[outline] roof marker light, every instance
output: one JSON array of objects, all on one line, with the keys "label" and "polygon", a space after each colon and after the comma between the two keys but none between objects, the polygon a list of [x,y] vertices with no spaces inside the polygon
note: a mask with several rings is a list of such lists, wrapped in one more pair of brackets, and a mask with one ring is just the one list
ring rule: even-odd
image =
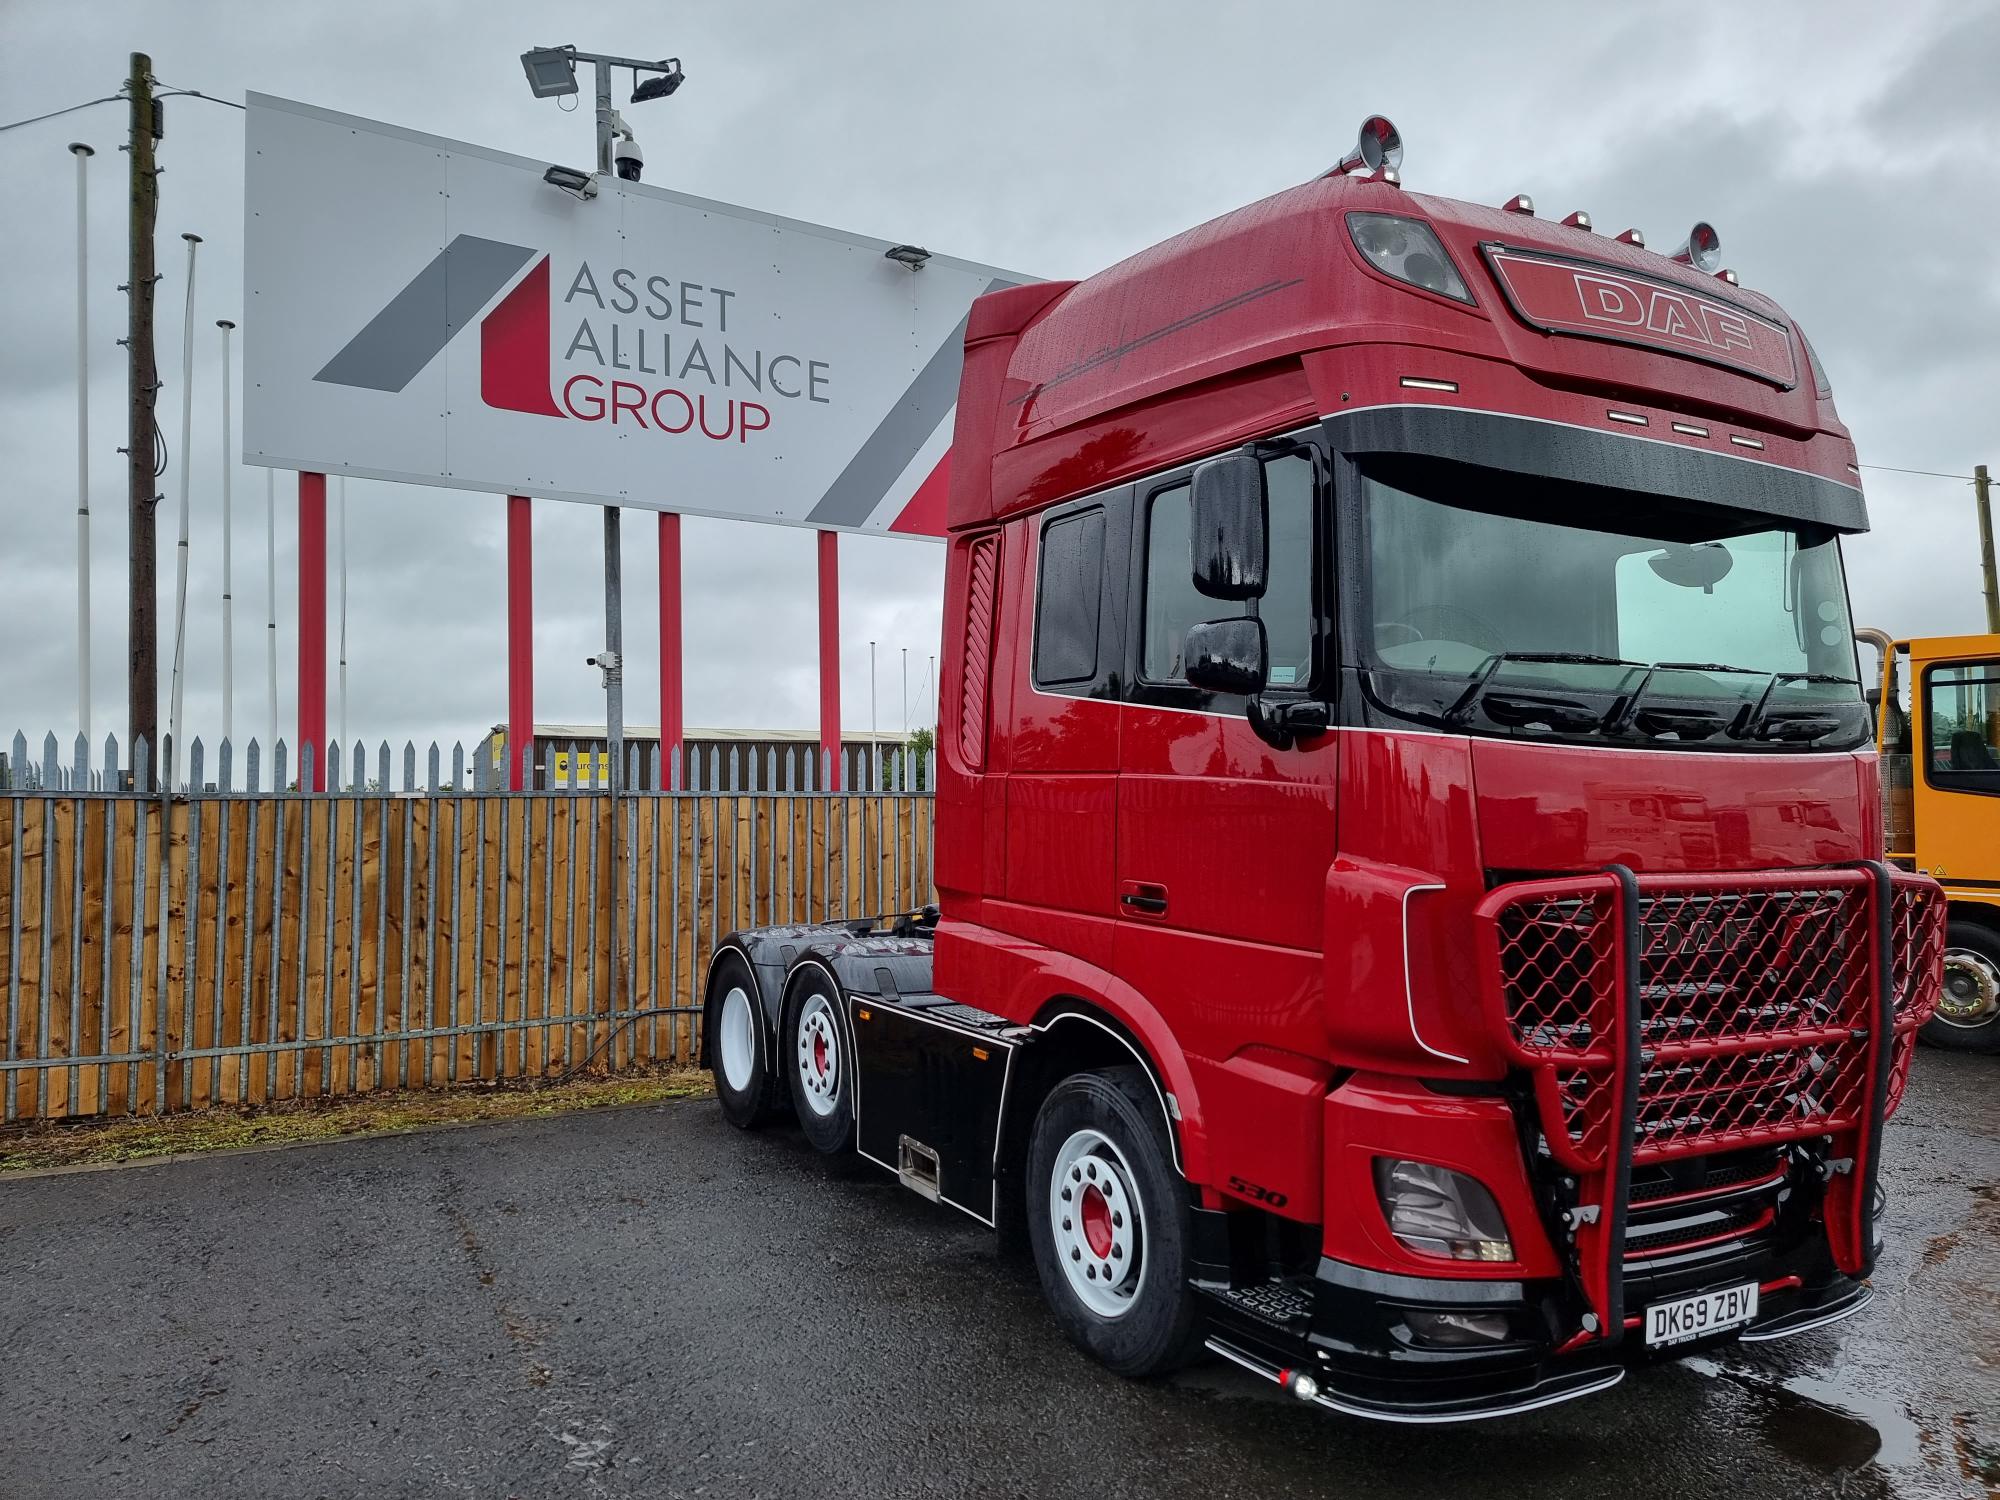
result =
[{"label": "roof marker light", "polygon": [[1626,230],[1615,237],[1617,242],[1624,243],[1639,248],[1645,248],[1645,238],[1643,233],[1637,226]]},{"label": "roof marker light", "polygon": [[1679,434],[1705,438],[1709,436],[1709,428],[1695,424],[1676,421],[1671,424],[1673,431]]},{"label": "roof marker light", "polygon": [[1614,409],[1608,409],[1607,416],[1610,420],[1630,425],[1643,426],[1649,426],[1649,418],[1642,414],[1625,412]]},{"label": "roof marker light", "polygon": [[1400,386],[1407,388],[1456,393],[1459,389],[1458,383],[1454,381],[1421,377],[1404,376],[1399,379]]},{"label": "roof marker light", "polygon": [[1716,273],[1717,278],[1733,286],[1740,285],[1737,273],[1733,269],[1725,268]]},{"label": "roof marker light", "polygon": [[1519,193],[1505,202],[1502,206],[1503,210],[1532,217],[1535,213],[1535,207],[1532,199],[1527,193]]},{"label": "roof marker light", "polygon": [[1671,257],[1676,262],[1689,265],[1694,269],[1707,273],[1714,273],[1720,267],[1720,243],[1718,233],[1705,221],[1698,221],[1691,229],[1687,239]]},{"label": "roof marker light", "polygon": [[1731,443],[1738,446],[1759,450],[1764,449],[1765,444],[1760,440],[1736,434],[1730,434]]},{"label": "roof marker light", "polygon": [[1593,227],[1590,215],[1585,211],[1579,210],[1571,213],[1561,221],[1565,226],[1579,229],[1586,232],[1592,232]]},{"label": "roof marker light", "polygon": [[[1321,176],[1342,176],[1359,169],[1372,173],[1382,172],[1392,174],[1399,168],[1403,157],[1403,144],[1397,128],[1383,115],[1371,115],[1361,123],[1356,146]],[[1384,180],[1397,181],[1401,179],[1391,176]]]}]

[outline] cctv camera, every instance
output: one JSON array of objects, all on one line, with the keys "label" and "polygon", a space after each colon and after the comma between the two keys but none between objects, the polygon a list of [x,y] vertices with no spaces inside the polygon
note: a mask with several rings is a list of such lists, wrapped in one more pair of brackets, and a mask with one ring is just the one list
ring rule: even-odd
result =
[{"label": "cctv camera", "polygon": [[629,181],[640,181],[642,172],[643,156],[641,148],[636,140],[628,137],[617,141],[614,148],[614,160],[616,172],[619,178]]}]

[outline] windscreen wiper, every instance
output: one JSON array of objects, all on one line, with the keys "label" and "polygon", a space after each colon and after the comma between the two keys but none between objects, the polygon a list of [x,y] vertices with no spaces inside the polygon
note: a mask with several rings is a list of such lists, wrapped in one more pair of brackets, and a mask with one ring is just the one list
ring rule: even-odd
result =
[{"label": "windscreen wiper", "polygon": [[[1647,666],[1638,683],[1628,697],[1614,703],[1602,722],[1601,731],[1606,734],[1620,733],[1632,723],[1636,717],[1641,701],[1649,689],[1655,674],[1662,671],[1687,671],[1732,673],[1750,675],[1763,675],[1758,670],[1717,663],[1662,661]],[[1714,722],[1720,723],[1720,716],[1715,716]]]},{"label": "windscreen wiper", "polygon": [[1441,715],[1446,723],[1456,726],[1465,721],[1499,668],[1508,663],[1609,665],[1627,667],[1644,667],[1644,663],[1591,653],[1560,651],[1501,651],[1490,655],[1458,697]]},{"label": "windscreen wiper", "polygon": [[[1801,682],[1810,684],[1858,686],[1858,680],[1827,673],[1811,672],[1774,672],[1757,699],[1728,731],[1733,738],[1743,739],[1755,737],[1763,727],[1771,696],[1781,682]],[[1812,740],[1839,727],[1839,720],[1826,715],[1796,717],[1788,726],[1800,732],[1781,737]]]}]

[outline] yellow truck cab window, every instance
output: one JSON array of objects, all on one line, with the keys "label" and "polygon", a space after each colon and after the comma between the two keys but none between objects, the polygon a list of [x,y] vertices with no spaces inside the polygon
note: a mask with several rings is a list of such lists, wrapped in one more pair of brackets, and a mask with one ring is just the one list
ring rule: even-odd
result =
[{"label": "yellow truck cab window", "polygon": [[1924,759],[1926,781],[1941,789],[2000,794],[2000,662],[1980,662],[1930,668],[1925,674],[1925,734]]}]

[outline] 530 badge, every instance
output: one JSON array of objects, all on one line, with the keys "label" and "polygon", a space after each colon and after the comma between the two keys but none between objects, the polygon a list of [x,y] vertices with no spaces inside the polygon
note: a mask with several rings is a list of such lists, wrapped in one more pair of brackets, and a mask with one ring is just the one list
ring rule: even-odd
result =
[{"label": "530 badge", "polygon": [[1231,1176],[1228,1181],[1231,1191],[1252,1201],[1274,1208],[1282,1208],[1288,1201],[1288,1194],[1251,1183],[1238,1176]]}]

